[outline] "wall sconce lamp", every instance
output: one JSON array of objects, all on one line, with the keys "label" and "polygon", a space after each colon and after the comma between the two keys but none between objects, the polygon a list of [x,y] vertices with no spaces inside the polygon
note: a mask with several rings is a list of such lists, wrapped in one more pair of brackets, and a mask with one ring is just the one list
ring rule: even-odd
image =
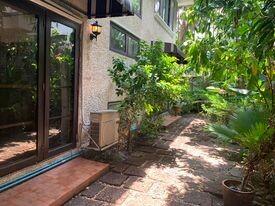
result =
[{"label": "wall sconce lamp", "polygon": [[97,20],[96,22],[92,23],[90,26],[90,33],[91,31],[90,36],[90,38],[91,40],[96,39],[97,41],[97,36],[101,34],[102,30],[102,26],[98,24]]}]

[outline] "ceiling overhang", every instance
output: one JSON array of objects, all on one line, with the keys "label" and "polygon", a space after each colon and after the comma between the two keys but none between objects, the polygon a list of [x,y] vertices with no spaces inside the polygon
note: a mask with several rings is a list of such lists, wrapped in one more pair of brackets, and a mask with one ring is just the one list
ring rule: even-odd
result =
[{"label": "ceiling overhang", "polygon": [[88,0],[88,18],[96,18],[115,17],[129,15],[133,15],[132,8],[131,0]]},{"label": "ceiling overhang", "polygon": [[89,20],[91,18],[96,18],[115,17],[129,15],[133,15],[132,8],[131,0],[51,0],[54,2],[64,8],[76,14],[79,14],[84,16],[88,16]]},{"label": "ceiling overhang", "polygon": [[169,43],[165,42],[164,45],[164,52],[172,56],[174,56],[178,59],[180,63],[184,63],[184,57],[183,53],[175,44],[171,43]]}]

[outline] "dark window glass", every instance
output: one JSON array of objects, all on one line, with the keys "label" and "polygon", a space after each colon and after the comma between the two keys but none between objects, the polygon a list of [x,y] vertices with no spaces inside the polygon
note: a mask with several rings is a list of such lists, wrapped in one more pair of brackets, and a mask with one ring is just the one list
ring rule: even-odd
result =
[{"label": "dark window glass", "polygon": [[131,37],[129,37],[128,40],[128,55],[132,57],[136,57],[139,49],[139,44],[138,40]]},{"label": "dark window glass", "polygon": [[15,7],[9,5],[0,1],[0,165],[14,162],[36,155],[37,127],[37,84],[38,80],[37,55],[38,48],[37,44],[38,36],[37,28],[38,20],[36,16]]},{"label": "dark window glass", "polygon": [[141,16],[141,3],[142,5],[141,1],[143,0],[132,0],[132,4],[134,13],[138,15],[139,16]]},{"label": "dark window glass", "polygon": [[111,27],[111,48],[118,51],[125,52],[126,52],[126,35],[124,33],[120,31],[116,28],[115,27]]},{"label": "dark window glass", "polygon": [[110,49],[121,54],[134,58],[135,58],[138,52],[139,46],[138,48],[139,40],[139,39],[135,37],[131,34],[125,30],[113,23],[111,23],[111,30]]},{"label": "dark window glass", "polygon": [[161,3],[162,7],[162,11],[161,16],[165,22],[169,25],[169,21],[170,9],[170,0],[162,0],[162,5]]},{"label": "dark window glass", "polygon": [[51,32],[50,55],[50,106],[49,117],[50,121],[49,126],[49,147],[50,149],[58,147],[71,142],[72,140],[72,128],[73,104],[74,81],[75,55],[75,30],[72,28],[60,23],[56,22],[51,22]]}]

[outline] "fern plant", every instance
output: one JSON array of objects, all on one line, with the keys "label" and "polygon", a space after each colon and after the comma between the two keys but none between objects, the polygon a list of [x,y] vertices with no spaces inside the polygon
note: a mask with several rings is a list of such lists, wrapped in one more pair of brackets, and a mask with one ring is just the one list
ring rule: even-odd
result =
[{"label": "fern plant", "polygon": [[[246,187],[249,176],[251,175],[257,165],[264,157],[268,153],[266,149],[263,150],[263,146],[267,144],[274,136],[274,128],[269,127],[269,119],[270,115],[268,113],[261,111],[246,110],[234,114],[229,121],[228,125],[224,125],[212,124],[208,126],[208,130],[213,134],[224,141],[228,142],[232,142],[232,141],[237,143],[246,150],[246,154],[244,158],[244,165],[245,171],[241,187],[242,192]],[[270,147],[268,150],[271,151],[274,149]]]}]

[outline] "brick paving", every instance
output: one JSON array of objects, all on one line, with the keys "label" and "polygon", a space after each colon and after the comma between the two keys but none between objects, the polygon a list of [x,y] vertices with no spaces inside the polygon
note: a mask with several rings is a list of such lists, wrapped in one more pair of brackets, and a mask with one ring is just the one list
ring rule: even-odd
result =
[{"label": "brick paving", "polygon": [[159,135],[157,139],[145,141],[144,139],[138,141],[134,151],[128,159],[118,163],[111,163],[111,171],[94,183],[67,203],[65,203],[69,206],[93,205],[128,206],[222,206],[221,189],[221,181],[225,178],[240,178],[241,173],[240,168],[237,163],[229,160],[231,156],[238,148],[235,146],[226,147],[204,132],[203,128],[207,121],[199,115],[186,115],[173,124]]}]

